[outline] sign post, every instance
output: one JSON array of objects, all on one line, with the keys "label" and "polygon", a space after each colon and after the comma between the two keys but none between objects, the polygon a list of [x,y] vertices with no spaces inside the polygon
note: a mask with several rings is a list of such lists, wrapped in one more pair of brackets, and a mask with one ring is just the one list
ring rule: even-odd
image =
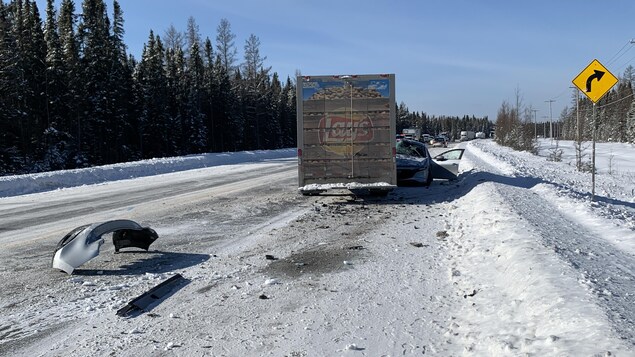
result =
[{"label": "sign post", "polygon": [[596,116],[596,104],[619,80],[595,58],[580,74],[573,79],[573,84],[589,98],[593,103],[593,127],[592,150],[592,200],[594,200],[595,192],[595,147],[597,119]]}]

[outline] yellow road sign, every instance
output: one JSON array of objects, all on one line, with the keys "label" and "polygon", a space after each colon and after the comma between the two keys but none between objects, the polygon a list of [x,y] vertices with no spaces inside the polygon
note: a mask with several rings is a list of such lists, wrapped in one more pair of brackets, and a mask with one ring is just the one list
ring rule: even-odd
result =
[{"label": "yellow road sign", "polygon": [[595,58],[578,76],[573,79],[573,84],[578,88],[592,101],[596,104],[619,80],[612,74]]}]

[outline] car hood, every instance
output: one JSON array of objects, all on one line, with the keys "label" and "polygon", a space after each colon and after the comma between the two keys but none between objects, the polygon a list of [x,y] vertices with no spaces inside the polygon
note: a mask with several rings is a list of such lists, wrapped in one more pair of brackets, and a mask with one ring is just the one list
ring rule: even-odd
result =
[{"label": "car hood", "polygon": [[429,161],[429,159],[428,158],[424,158],[406,155],[401,154],[397,154],[396,157],[397,168],[417,167],[421,167],[427,165]]}]

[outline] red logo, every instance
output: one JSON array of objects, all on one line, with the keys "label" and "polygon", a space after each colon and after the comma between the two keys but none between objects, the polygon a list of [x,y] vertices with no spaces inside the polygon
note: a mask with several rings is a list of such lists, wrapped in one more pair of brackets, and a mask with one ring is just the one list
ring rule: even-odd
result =
[{"label": "red logo", "polygon": [[[374,137],[373,128],[373,124],[370,118],[364,114],[353,114],[353,118],[330,115],[326,114],[319,122],[319,142],[325,149],[340,155],[348,156],[353,155],[362,150],[364,146],[358,144],[364,144],[372,141]],[[341,144],[353,144],[345,146]]]},{"label": "red logo", "polygon": [[373,137],[373,127],[371,119],[367,116],[362,114],[354,114],[353,118],[328,115],[322,118],[319,123],[320,132],[319,139],[321,145],[332,143],[347,143],[352,141],[356,143],[366,143],[372,141]]}]

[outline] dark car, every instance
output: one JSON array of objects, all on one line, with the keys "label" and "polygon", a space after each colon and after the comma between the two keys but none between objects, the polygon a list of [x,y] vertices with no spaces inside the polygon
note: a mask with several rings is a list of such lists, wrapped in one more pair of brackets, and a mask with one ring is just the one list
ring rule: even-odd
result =
[{"label": "dark car", "polygon": [[442,147],[447,148],[448,144],[448,139],[443,136],[438,136],[431,140],[430,141],[430,145],[432,145],[432,147]]},{"label": "dark car", "polygon": [[401,139],[396,141],[396,152],[397,180],[399,186],[410,186],[419,185],[430,186],[434,178],[452,180],[457,178],[459,162],[465,149],[453,149],[442,153],[432,158],[426,145],[418,141],[405,139]]},{"label": "dark car", "polygon": [[396,141],[397,177],[398,185],[403,186],[422,185],[429,186],[433,180],[430,169],[431,165],[431,161],[429,152],[425,144],[417,141],[405,139],[401,139]]}]

